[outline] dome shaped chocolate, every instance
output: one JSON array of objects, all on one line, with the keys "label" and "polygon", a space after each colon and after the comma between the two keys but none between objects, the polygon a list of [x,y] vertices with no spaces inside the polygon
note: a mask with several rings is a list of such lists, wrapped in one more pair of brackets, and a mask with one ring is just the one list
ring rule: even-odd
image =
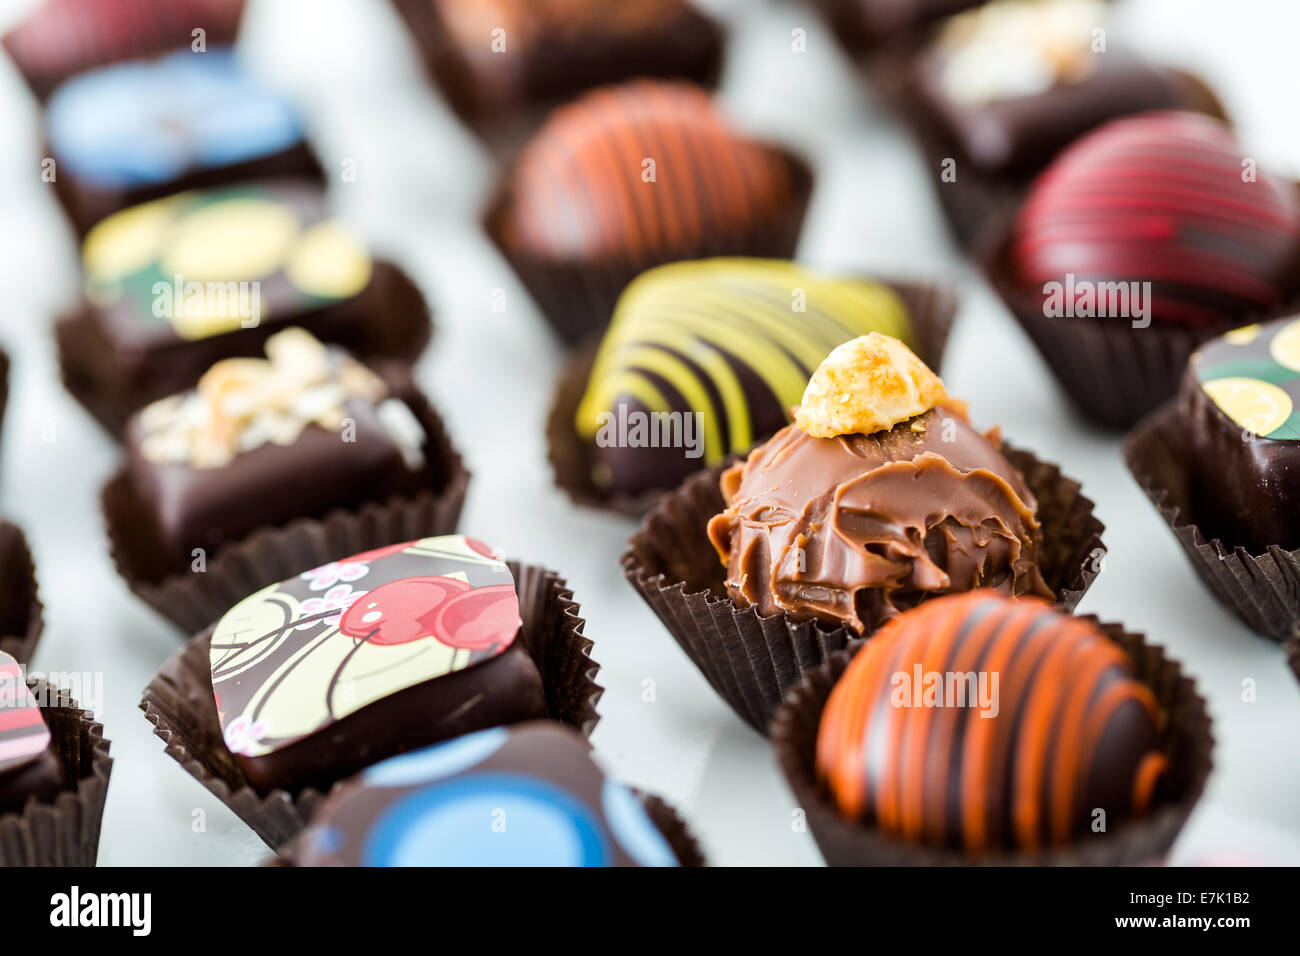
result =
[{"label": "dome shaped chocolate", "polygon": [[1295,267],[1300,250],[1300,197],[1295,186],[1254,169],[1231,132],[1219,121],[1195,113],[1163,112],[1114,121],[1082,139],[1062,153],[1035,183],[1015,222],[1010,258],[1018,280],[1031,289],[1043,288],[1045,306],[1052,294],[1044,286],[1058,282],[1080,311],[1064,300],[1065,315],[1114,315],[1112,289],[1120,302],[1129,302],[1133,283],[1150,285],[1144,296],[1152,321],[1208,326],[1281,306],[1295,285]]},{"label": "dome shaped chocolate", "polygon": [[1169,761],[1157,748],[1157,730],[1162,717],[1151,689],[1132,678],[1129,660],[1092,622],[1062,614],[1037,599],[1011,600],[986,589],[933,600],[894,619],[860,650],[831,693],[822,716],[817,740],[816,771],[845,817],[872,823],[885,833],[911,842],[978,852],[999,848],[1030,850],[1066,843],[1103,818],[1108,829],[1121,819],[1145,814]]},{"label": "dome shaped chocolate", "polygon": [[792,201],[794,183],[788,157],[772,147],[747,140],[731,129],[703,90],[684,82],[642,80],[595,90],[555,112],[518,156],[508,185],[501,237],[508,245],[554,259],[600,262],[609,259],[650,259],[661,262],[696,257],[709,248],[721,252],[748,252],[750,232],[763,228]]}]

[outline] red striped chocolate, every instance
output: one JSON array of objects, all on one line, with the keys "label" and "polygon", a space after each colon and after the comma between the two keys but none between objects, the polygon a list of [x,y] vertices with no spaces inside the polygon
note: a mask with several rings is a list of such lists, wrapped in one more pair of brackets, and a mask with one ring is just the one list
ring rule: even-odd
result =
[{"label": "red striped chocolate", "polygon": [[12,656],[0,651],[0,773],[7,773],[36,759],[50,746],[50,734],[35,699],[26,685],[21,667]]},{"label": "red striped chocolate", "polygon": [[1294,290],[1300,246],[1300,195],[1294,185],[1257,170],[1225,125],[1201,114],[1165,111],[1114,121],[1085,137],[1063,152],[1035,183],[1016,220],[1011,255],[1019,279],[1032,289],[1058,282],[1071,289],[1103,283],[1150,283],[1150,317],[1155,321],[1199,325],[1218,324],[1278,308]]}]

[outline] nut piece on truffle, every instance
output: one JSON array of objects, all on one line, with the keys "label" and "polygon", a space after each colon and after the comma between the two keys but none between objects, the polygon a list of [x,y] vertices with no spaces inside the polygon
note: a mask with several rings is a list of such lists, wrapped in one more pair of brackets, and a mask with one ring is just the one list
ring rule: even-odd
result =
[{"label": "nut piece on truffle", "polygon": [[897,339],[874,332],[837,346],[815,371],[804,393],[801,407],[795,413],[795,424],[811,437],[828,438],[840,435],[867,434],[890,429],[897,424],[920,415],[944,402],[947,394],[942,382],[906,345]]}]

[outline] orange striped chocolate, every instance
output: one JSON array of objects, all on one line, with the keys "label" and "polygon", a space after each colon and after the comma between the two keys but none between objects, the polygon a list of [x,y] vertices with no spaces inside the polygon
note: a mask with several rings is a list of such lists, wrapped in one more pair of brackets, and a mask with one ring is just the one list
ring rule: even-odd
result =
[{"label": "orange striped chocolate", "polygon": [[503,236],[509,244],[559,259],[589,260],[696,257],[708,250],[722,254],[766,224],[791,201],[794,186],[787,158],[774,148],[742,138],[730,128],[702,89],[682,81],[639,80],[594,90],[554,112],[518,157],[509,183]]},{"label": "orange striped chocolate", "polygon": [[1146,813],[1168,761],[1156,748],[1161,714],[1152,690],[1133,678],[1128,657],[1092,623],[1063,614],[1038,598],[1012,599],[986,589],[931,600],[890,620],[859,652],[829,696],[818,731],[816,769],[842,814],[910,842],[957,847],[973,852],[1010,848],[1031,851],[1068,842],[1104,815],[1106,823]]}]

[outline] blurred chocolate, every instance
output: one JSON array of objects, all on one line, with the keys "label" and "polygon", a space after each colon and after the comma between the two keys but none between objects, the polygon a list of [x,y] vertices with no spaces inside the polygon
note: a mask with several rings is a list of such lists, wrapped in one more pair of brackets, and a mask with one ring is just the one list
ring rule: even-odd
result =
[{"label": "blurred chocolate", "polygon": [[237,36],[245,0],[41,0],[36,9],[1,38],[1,42],[37,98],[45,101],[61,81],[84,71],[126,59],[151,56],[182,48],[195,49],[200,42],[204,49],[231,45]]},{"label": "blurred chocolate", "polygon": [[21,666],[11,655],[0,650],[0,814],[20,812],[28,800],[51,801],[64,786],[65,777],[63,763],[37,701],[26,684]]},{"label": "blurred chocolate", "polygon": [[927,27],[945,18],[981,4],[985,0],[812,0],[814,6],[820,9],[829,22],[838,40],[850,54],[856,55],[876,49],[890,41],[905,42]]},{"label": "blurred chocolate", "polygon": [[52,95],[45,113],[47,153],[55,163],[55,191],[80,236],[109,214],[173,193],[277,176],[323,177],[318,163],[306,142],[301,121],[291,104],[256,80],[227,48],[198,53],[185,49],[156,60],[136,60],[104,67],[68,80]]},{"label": "blurred chocolate", "polygon": [[622,85],[597,89],[556,110],[521,151],[505,176],[500,196],[488,213],[487,229],[558,332],[575,343],[606,326],[620,292],[640,273],[667,262],[721,255],[788,257],[793,251],[811,187],[811,174],[803,163],[779,148],[749,139],[734,130],[702,89],[681,81],[636,80]]},{"label": "blurred chocolate", "polygon": [[[509,728],[496,727],[390,759],[370,767],[335,790],[318,809],[309,827],[287,853],[291,866],[673,866],[687,862],[638,795],[603,774],[582,737],[555,721],[536,721]],[[493,827],[496,819],[508,819],[508,826]]]},{"label": "blurred chocolate", "polygon": [[622,295],[598,352],[573,424],[580,440],[591,445],[592,486],[610,494],[631,496],[676,487],[688,474],[744,451],[788,422],[790,408],[797,404],[811,372],[833,348],[853,337],[877,330],[917,346],[917,338],[907,306],[890,287],[869,280],[830,277],[784,261],[736,258],[674,263],[654,269],[634,281]]},{"label": "blurred chocolate", "polygon": [[224,741],[250,783],[259,791],[326,789],[333,783],[373,763],[411,749],[484,728],[547,716],[546,701],[540,674],[520,639],[520,603],[511,569],[486,545],[468,537],[450,535],[403,543],[341,559],[260,590],[233,607],[217,623],[210,641],[211,679]]},{"label": "blurred chocolate", "polygon": [[331,511],[414,494],[428,485],[424,448],[426,435],[405,402],[381,379],[338,348],[327,348],[301,329],[288,329],[267,340],[268,360],[229,359],[212,366],[195,389],[150,404],[131,419],[127,427],[127,483],[142,515],[136,538],[146,540],[158,572],[187,572],[198,556],[206,561],[259,527],[283,524],[297,517],[321,518]]},{"label": "blurred chocolate", "polygon": [[1300,546],[1300,317],[1293,316],[1264,324],[1242,327],[1207,343],[1194,353],[1185,372],[1178,401],[1178,418],[1187,440],[1189,486],[1199,526],[1228,543],[1260,554],[1273,545],[1289,551]]},{"label": "blurred chocolate", "polygon": [[418,288],[395,265],[375,260],[362,241],[329,214],[320,185],[299,179],[277,179],[170,196],[114,214],[94,227],[84,241],[85,303],[81,310],[55,328],[65,385],[115,435],[131,413],[148,403],[194,385],[211,364],[225,358],[260,355],[269,335],[288,326],[297,326],[364,359],[414,361],[431,334],[428,309]]},{"label": "blurred chocolate", "polygon": [[590,88],[637,77],[680,78],[711,86],[720,70],[723,44],[722,29],[687,0],[621,0],[617,4],[595,0],[394,0],[418,45],[423,60],[456,113],[481,132],[487,124],[539,120],[541,112]]},{"label": "blurred chocolate", "polygon": [[1099,317],[1121,324],[1133,320],[1211,328],[1279,308],[1300,283],[1300,198],[1294,186],[1256,169],[1231,132],[1215,119],[1194,113],[1164,112],[1117,120],[1084,137],[1059,156],[1034,185],[1016,218],[1008,249],[1014,274],[1031,296],[1041,301],[1044,315]]},{"label": "blurred chocolate", "polygon": [[1136,679],[1126,652],[1092,621],[1068,616],[1035,599],[1014,601],[988,590],[938,599],[900,615],[860,649],[830,693],[821,716],[816,747],[816,771],[843,816],[913,845],[959,848],[972,855],[1010,849],[1030,854],[1078,839],[1099,839],[1091,827],[1101,818],[1108,833],[1122,821],[1146,816],[1171,765],[1158,736],[1164,720],[1154,691]]}]

